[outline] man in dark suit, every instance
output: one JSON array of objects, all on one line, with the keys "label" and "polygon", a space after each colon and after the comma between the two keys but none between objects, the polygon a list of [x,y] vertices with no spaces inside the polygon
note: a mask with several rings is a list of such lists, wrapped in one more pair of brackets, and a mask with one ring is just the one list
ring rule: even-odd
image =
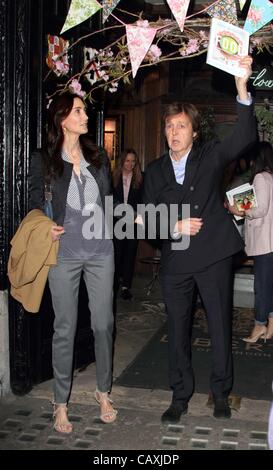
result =
[{"label": "man in dark suit", "polygon": [[[165,132],[170,151],[147,166],[144,188],[144,204],[151,203],[155,205],[163,204],[169,208],[174,203],[178,208],[178,218],[170,228],[170,238],[163,241],[162,252],[162,284],[168,319],[169,364],[169,380],[173,394],[171,404],[162,416],[162,422],[178,422],[182,414],[187,414],[188,402],[194,392],[194,379],[191,361],[191,316],[194,287],[196,283],[206,309],[212,346],[213,362],[210,385],[214,401],[214,418],[229,418],[231,413],[228,403],[228,396],[232,388],[233,378],[231,339],[232,275],[232,256],[243,248],[242,240],[230,217],[224,208],[220,195],[220,186],[225,166],[256,140],[256,127],[251,97],[247,91],[247,82],[251,74],[252,59],[248,56],[241,59],[241,65],[245,70],[245,77],[235,77],[237,92],[238,120],[233,129],[233,133],[222,142],[215,139],[203,145],[198,143],[199,122],[197,109],[191,104],[174,103],[168,106],[165,116]],[[187,235],[190,241],[188,249],[174,249],[174,238]],[[190,217],[183,218],[182,204],[190,208]]]}]

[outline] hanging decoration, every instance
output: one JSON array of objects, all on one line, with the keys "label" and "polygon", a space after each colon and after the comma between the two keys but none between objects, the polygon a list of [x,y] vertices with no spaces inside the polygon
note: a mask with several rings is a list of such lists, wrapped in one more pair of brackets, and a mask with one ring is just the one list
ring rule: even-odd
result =
[{"label": "hanging decoration", "polygon": [[240,7],[241,11],[243,9],[246,2],[246,0],[239,0]]},{"label": "hanging decoration", "polygon": [[148,22],[143,21],[144,25],[142,26],[126,25],[126,30],[128,49],[131,63],[132,67],[132,74],[134,78],[141,63],[149,49],[157,31],[155,28],[151,28]]},{"label": "hanging decoration", "polygon": [[121,0],[102,0],[102,2],[101,3],[103,8],[102,21],[104,23],[115,8],[119,2]]},{"label": "hanging decoration", "polygon": [[65,22],[60,34],[61,34],[83,22],[95,14],[98,10],[102,8],[102,5],[97,2],[99,1],[93,0],[72,0],[70,6]]},{"label": "hanging decoration", "polygon": [[246,20],[244,27],[245,30],[252,34],[261,28],[273,19],[273,3],[267,0],[252,0],[248,12]]},{"label": "hanging decoration", "polygon": [[216,2],[206,9],[206,11],[210,16],[232,24],[237,26],[238,24],[237,12],[235,0],[221,0],[217,2]]},{"label": "hanging decoration", "polygon": [[100,67],[100,63],[98,60],[97,56],[98,52],[97,50],[92,48],[84,47],[84,64],[86,71],[87,72],[85,76],[88,81],[89,81],[91,85],[94,85],[97,81],[101,79],[101,74],[99,69]]},{"label": "hanging decoration", "polygon": [[[177,18],[161,18],[146,20],[144,12],[134,13],[120,10],[129,24],[112,13],[108,16],[107,35],[105,26],[77,38],[71,45],[56,36],[49,36],[49,53],[47,59],[49,70],[44,80],[53,72],[61,77],[67,73],[69,66],[66,53],[81,42],[84,55],[83,67],[76,72],[66,82],[58,83],[56,91],[49,98],[68,89],[72,89],[87,100],[94,101],[98,89],[113,93],[117,91],[120,83],[129,84],[140,69],[170,61],[190,59],[207,53],[212,18],[218,18],[232,24],[237,23],[237,16],[235,6],[235,0],[219,0],[200,11],[185,17],[189,2],[181,0],[167,0],[172,12]],[[272,24],[267,24],[272,18],[273,3],[266,0],[252,0],[251,6],[245,27],[248,32],[251,23],[251,31],[255,31],[250,37],[250,51],[254,54],[266,51],[273,53],[273,29]],[[103,6],[95,1],[87,0],[72,0],[71,5],[82,14],[73,22],[78,24]],[[118,2],[110,1],[104,7],[111,9]],[[98,44],[105,44],[102,48],[97,50]],[[239,25],[243,30],[243,21]],[[205,18],[205,12],[210,16]],[[103,40],[99,41],[102,34]]]},{"label": "hanging decoration", "polygon": [[48,56],[47,54],[46,62],[49,68],[52,69],[57,76],[66,75],[69,71],[69,64],[68,59],[67,50],[69,46],[69,41],[63,39],[57,36],[51,35],[47,35],[48,45]]},{"label": "hanging decoration", "polygon": [[185,20],[190,1],[191,0],[167,0],[167,2],[176,20],[181,31],[182,32],[183,32]]}]

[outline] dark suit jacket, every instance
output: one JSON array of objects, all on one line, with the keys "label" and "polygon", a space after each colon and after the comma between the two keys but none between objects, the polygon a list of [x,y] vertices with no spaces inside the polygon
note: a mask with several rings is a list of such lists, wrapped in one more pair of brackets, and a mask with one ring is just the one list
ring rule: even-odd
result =
[{"label": "dark suit jacket", "polygon": [[[130,187],[128,195],[128,199],[127,203],[131,205],[136,213],[137,208],[137,204],[140,204],[142,201],[142,185],[140,185],[140,187],[136,189],[131,186],[133,185],[130,185]],[[115,199],[115,201],[119,201],[119,203],[124,203],[124,192],[123,187],[122,176],[119,181],[117,186],[113,188],[113,192]]]},{"label": "dark suit jacket", "polygon": [[[128,204],[133,208],[134,212],[134,219],[137,215],[137,205],[142,203],[142,198],[143,182],[137,189],[132,187],[132,185],[130,185],[128,196],[127,204]],[[124,193],[122,177],[121,176],[117,186],[113,188],[114,205],[121,204],[125,203],[124,202]],[[134,235],[136,239],[137,237],[137,226],[134,222]],[[117,215],[114,219],[115,223],[116,222],[122,217]]]},{"label": "dark suit jacket", "polygon": [[[35,209],[39,209],[43,210],[44,204],[44,180],[42,158],[41,150],[37,150],[32,153],[29,174],[29,210]],[[62,226],[64,221],[67,196],[69,185],[71,179],[73,167],[71,163],[64,161],[64,169],[63,174],[52,181],[52,196],[53,216],[54,220],[57,224]],[[106,155],[103,158],[103,163],[99,169],[90,163],[88,169],[95,179],[98,185],[103,207],[105,203],[105,196],[112,194],[111,193],[111,182],[109,161]]]},{"label": "dark suit jacket", "polygon": [[[170,204],[179,204],[179,220],[181,216],[181,204],[190,204],[190,217],[201,217],[203,221],[203,226],[198,234],[190,238],[190,247],[185,250],[172,250],[172,244],[170,239],[164,240],[162,248],[162,264],[163,272],[176,273],[196,272],[220,260],[230,256],[239,251],[243,248],[243,242],[233,222],[232,217],[227,214],[220,196],[220,187],[225,166],[239,155],[250,144],[256,140],[256,124],[252,106],[246,106],[238,103],[238,120],[231,135],[222,142],[213,140],[202,146],[194,144],[186,163],[185,177],[183,185],[179,185],[176,181],[171,160],[168,153],[151,163],[147,168],[145,176],[143,200],[145,204],[151,203],[157,205],[163,203],[169,208]],[[172,226],[169,232],[172,233]]]}]

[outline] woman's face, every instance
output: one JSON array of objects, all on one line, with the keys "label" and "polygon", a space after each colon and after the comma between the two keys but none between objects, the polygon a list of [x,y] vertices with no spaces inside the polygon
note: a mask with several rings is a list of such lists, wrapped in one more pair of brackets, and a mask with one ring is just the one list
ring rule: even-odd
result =
[{"label": "woman's face", "polygon": [[83,102],[80,98],[74,98],[73,106],[68,116],[63,120],[61,124],[63,129],[64,135],[70,134],[79,135],[87,133],[88,131],[87,122],[88,124],[88,115],[87,117],[85,106]]},{"label": "woman's face", "polygon": [[134,154],[132,153],[128,153],[123,164],[123,170],[127,171],[128,172],[132,172],[135,166],[136,162],[136,158]]}]

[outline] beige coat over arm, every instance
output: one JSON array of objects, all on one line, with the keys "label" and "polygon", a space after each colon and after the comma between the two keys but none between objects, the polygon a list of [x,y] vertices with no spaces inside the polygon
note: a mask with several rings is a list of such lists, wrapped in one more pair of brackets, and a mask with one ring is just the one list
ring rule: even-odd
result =
[{"label": "beige coat over arm", "polygon": [[21,223],[17,231],[11,241],[12,246],[8,262],[8,275],[11,285],[11,295],[22,304],[25,309],[29,312],[35,313],[39,311],[42,298],[50,266],[57,264],[57,256],[59,245],[59,241],[52,242],[51,231],[51,226],[56,224],[50,219],[39,209],[34,209],[28,213]]}]

